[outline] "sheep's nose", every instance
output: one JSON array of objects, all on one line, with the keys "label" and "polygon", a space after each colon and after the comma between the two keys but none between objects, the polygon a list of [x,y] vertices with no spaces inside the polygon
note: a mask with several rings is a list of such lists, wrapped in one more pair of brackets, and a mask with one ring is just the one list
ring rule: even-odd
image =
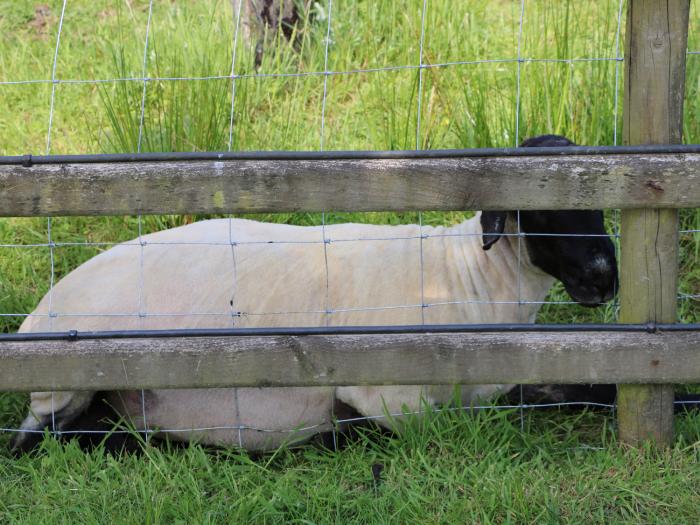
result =
[{"label": "sheep's nose", "polygon": [[601,266],[597,268],[597,272],[593,273],[591,280],[602,298],[601,303],[604,303],[610,300],[616,295],[619,285],[618,277],[616,267],[608,264],[606,269]]},{"label": "sheep's nose", "polygon": [[589,274],[594,275],[603,276],[611,274],[614,270],[614,261],[611,261],[609,257],[608,257],[603,254],[599,254],[592,258],[587,269]]},{"label": "sheep's nose", "polygon": [[600,294],[602,298],[601,303],[605,303],[611,300],[615,297],[617,290],[617,284],[616,282],[611,286],[599,287]]}]

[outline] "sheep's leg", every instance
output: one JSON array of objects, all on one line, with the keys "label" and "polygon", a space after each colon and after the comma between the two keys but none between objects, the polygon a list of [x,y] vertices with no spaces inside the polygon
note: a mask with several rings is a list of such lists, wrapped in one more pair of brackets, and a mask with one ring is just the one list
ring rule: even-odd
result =
[{"label": "sheep's leg", "polygon": [[509,404],[518,404],[523,403],[528,405],[570,403],[584,403],[593,406],[597,404],[614,404],[616,396],[616,386],[608,384],[595,385],[585,384],[543,384],[541,385],[522,385],[514,387],[505,397],[505,402]]},{"label": "sheep's leg", "polygon": [[[393,385],[391,386],[362,386],[338,387],[336,391],[336,399],[349,406],[365,417],[376,417],[376,423],[389,430],[397,430],[395,424],[403,419],[403,414],[419,412],[427,406],[433,406],[437,403],[426,391],[424,387],[419,385]],[[387,414],[394,416],[386,418]]]},{"label": "sheep's leg", "polygon": [[[613,384],[546,384],[542,385],[522,385],[522,403],[528,405],[556,405],[562,403],[577,403],[594,410],[599,405],[611,405],[616,403],[617,387]],[[700,409],[700,394],[676,393],[675,398],[674,413],[680,413]],[[509,404],[517,404],[521,403],[520,388],[515,387],[505,397],[505,402]]]},{"label": "sheep's leg", "polygon": [[[369,417],[377,417],[376,422],[381,426],[390,430],[397,430],[396,423],[400,423],[404,418],[404,414],[420,413],[428,409],[454,403],[464,407],[485,403],[499,393],[509,391],[514,385],[488,384],[486,385],[410,385],[338,387],[336,391],[336,398],[354,409],[364,416]],[[386,419],[385,415],[393,415]]]},{"label": "sheep's leg", "polygon": [[30,412],[20,426],[21,431],[16,434],[12,443],[12,450],[16,452],[27,452],[36,447],[43,437],[43,430],[48,429],[58,431],[66,429],[70,423],[76,419],[89,405],[94,393],[85,391],[69,391],[65,392],[32,392],[31,397]]}]

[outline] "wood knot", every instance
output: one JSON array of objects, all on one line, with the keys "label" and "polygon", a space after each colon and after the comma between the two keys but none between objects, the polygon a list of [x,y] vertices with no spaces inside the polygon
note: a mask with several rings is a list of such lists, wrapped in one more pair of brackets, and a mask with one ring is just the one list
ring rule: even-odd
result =
[{"label": "wood knot", "polygon": [[658,366],[660,362],[658,359],[655,359],[651,361],[651,365],[654,366]]},{"label": "wood knot", "polygon": [[645,186],[648,188],[653,190],[657,192],[664,192],[665,190],[660,181],[650,180],[646,182]]}]

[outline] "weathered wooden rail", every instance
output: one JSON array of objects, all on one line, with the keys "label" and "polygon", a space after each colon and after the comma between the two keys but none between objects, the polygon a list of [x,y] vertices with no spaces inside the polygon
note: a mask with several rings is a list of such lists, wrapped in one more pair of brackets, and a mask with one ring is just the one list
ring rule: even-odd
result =
[{"label": "weathered wooden rail", "polygon": [[4,390],[84,390],[242,386],[361,385],[368,384],[608,383],[689,383],[700,379],[700,332],[636,333],[607,332],[544,333],[538,332],[502,333],[385,333],[318,335],[282,335],[91,339],[72,341],[33,341],[0,343],[0,384]]},{"label": "weathered wooden rail", "polygon": [[465,151],[462,157],[455,156],[459,152],[426,158],[393,154],[383,158],[358,159],[334,158],[330,155],[300,159],[267,159],[197,160],[174,160],[131,162],[101,162],[98,156],[91,162],[71,162],[70,157],[26,167],[20,163],[0,165],[0,216],[66,215],[107,215],[175,213],[222,213],[312,211],[377,211],[487,209],[516,209],[683,208],[700,206],[700,153],[640,153],[530,156],[509,156],[506,150],[499,156],[478,156],[478,151]]},{"label": "weathered wooden rail", "polygon": [[[595,152],[501,155],[493,153],[405,155],[394,153],[361,159],[354,155],[321,158],[276,154],[268,158],[149,160],[148,155],[129,162],[90,162],[83,159],[10,159],[0,163],[0,216],[349,210],[558,209],[622,208],[621,320],[627,323],[676,322],[678,207],[700,207],[700,150]],[[667,383],[700,381],[700,334],[693,332],[641,333],[435,333],[418,334],[289,335],[0,342],[0,388],[9,390],[107,388],[434,383],[621,383],[619,399],[620,437],[633,444],[651,438],[664,445],[672,439],[672,389]],[[625,59],[624,136],[626,144],[671,144],[680,143],[689,0],[629,0]]]}]

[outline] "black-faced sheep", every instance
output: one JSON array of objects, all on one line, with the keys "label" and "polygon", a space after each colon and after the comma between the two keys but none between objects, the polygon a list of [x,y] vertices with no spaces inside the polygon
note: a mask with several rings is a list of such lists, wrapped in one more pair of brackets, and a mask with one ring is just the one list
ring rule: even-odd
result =
[{"label": "black-faced sheep", "polygon": [[[561,280],[574,301],[593,306],[611,299],[617,286],[615,253],[599,211],[521,211],[520,230],[527,234],[557,234],[518,237],[515,212],[485,212],[452,227],[388,226],[343,224],[320,227],[302,227],[232,219],[209,220],[143,236],[143,253],[139,240],[112,248],[86,262],[55,285],[51,298],[45,297],[19,330],[25,332],[231,327],[480,323],[531,323],[555,278]],[[433,406],[452,400],[453,385],[429,386],[302,387],[294,388],[224,388],[201,390],[151,390],[142,399],[140,391],[107,392],[107,401],[138,428],[171,429],[169,439],[242,446],[251,450],[265,450],[290,440],[290,429],[299,429],[292,437],[296,442],[332,428],[334,410],[340,402],[367,416],[421,409],[422,400]],[[91,402],[92,392],[34,392],[23,430],[38,430],[55,423],[57,430],[66,430]],[[461,402],[467,405],[509,390],[513,385],[465,385],[461,387]],[[559,146],[572,144],[564,137],[546,136],[528,140],[522,146]],[[23,449],[31,446],[40,434],[18,433],[14,446]]]}]

